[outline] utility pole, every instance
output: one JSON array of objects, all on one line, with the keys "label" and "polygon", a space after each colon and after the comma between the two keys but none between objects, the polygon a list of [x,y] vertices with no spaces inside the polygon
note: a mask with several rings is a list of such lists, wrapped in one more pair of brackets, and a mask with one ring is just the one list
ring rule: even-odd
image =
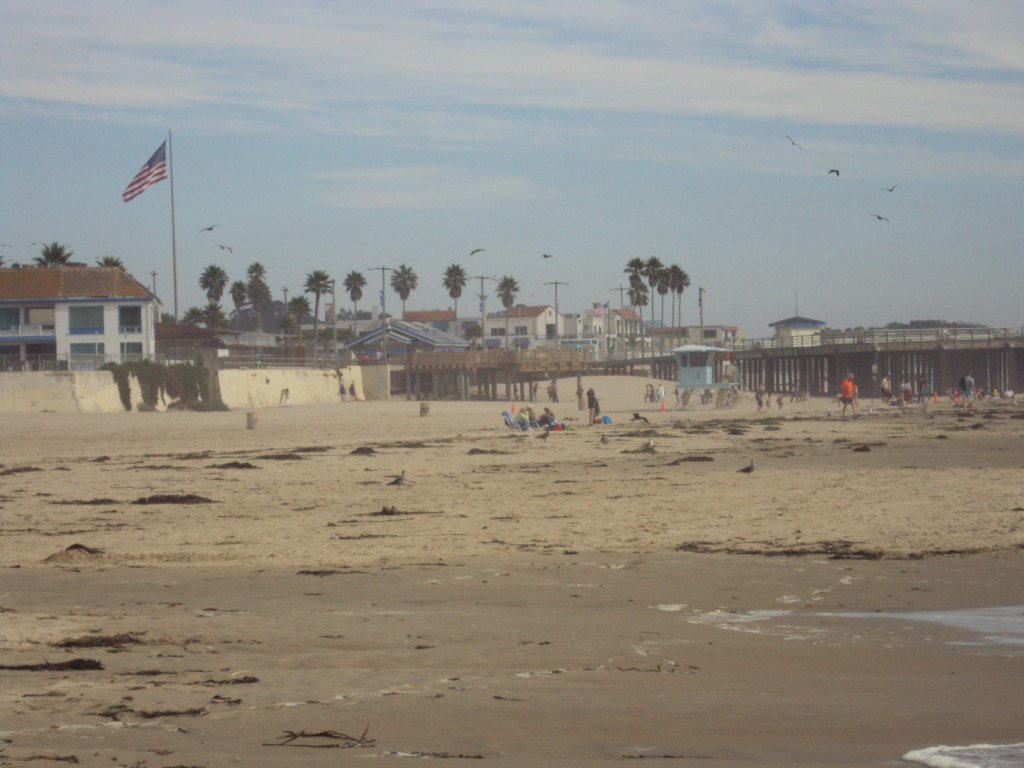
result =
[{"label": "utility pole", "polygon": [[497,278],[492,276],[478,275],[473,275],[469,279],[480,279],[480,292],[478,295],[480,302],[480,310],[481,322],[480,326],[481,332],[481,349],[485,348],[485,302],[487,295],[484,290],[484,281],[488,279],[497,282]]},{"label": "utility pole", "polygon": [[553,285],[555,289],[555,311],[556,315],[555,320],[555,348],[559,349],[559,312],[558,287],[561,285],[570,285],[566,281],[557,281],[545,282],[544,285]]},{"label": "utility pole", "polygon": [[382,338],[382,352],[385,365],[387,358],[387,326],[389,325],[386,318],[386,300],[385,287],[386,273],[393,270],[393,268],[383,266],[369,268],[369,272],[379,270],[382,274],[382,285],[380,293],[381,309],[380,319],[385,328]]},{"label": "utility pole", "polygon": [[337,363],[337,320],[336,297],[336,279],[331,279],[332,305],[332,309],[331,313],[332,317],[332,335],[333,345],[332,349],[335,360]]}]

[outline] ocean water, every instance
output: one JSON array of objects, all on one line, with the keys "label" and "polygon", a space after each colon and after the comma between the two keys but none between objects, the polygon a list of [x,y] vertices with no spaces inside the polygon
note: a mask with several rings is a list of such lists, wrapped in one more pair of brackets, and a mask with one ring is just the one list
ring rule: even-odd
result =
[{"label": "ocean water", "polygon": [[[974,646],[999,646],[1004,650],[1016,652],[1024,652],[1024,606],[998,606],[962,610],[919,612],[885,613],[816,613],[810,615],[837,617],[858,617],[876,619],[893,619],[917,621],[942,624],[970,631],[978,635],[977,639],[960,641],[955,644]],[[1024,768],[1024,761],[1017,764],[1018,768]]]},{"label": "ocean water", "polygon": [[1021,768],[1024,764],[1024,743],[1003,745],[993,745],[983,744],[967,746],[936,746],[910,752],[903,756],[904,761],[921,764],[930,768]]}]

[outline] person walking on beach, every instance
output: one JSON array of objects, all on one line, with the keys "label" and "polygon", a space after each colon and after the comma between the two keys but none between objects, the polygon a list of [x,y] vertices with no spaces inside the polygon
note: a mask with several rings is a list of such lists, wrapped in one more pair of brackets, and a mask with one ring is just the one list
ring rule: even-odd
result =
[{"label": "person walking on beach", "polygon": [[547,390],[548,395],[551,403],[559,403],[558,394],[557,381],[553,379]]},{"label": "person walking on beach", "polygon": [[842,381],[840,399],[843,405],[842,409],[841,416],[845,416],[847,407],[851,407],[853,416],[857,417],[857,406],[855,397],[856,387],[854,380],[854,375],[849,373]]},{"label": "person walking on beach", "polygon": [[968,372],[966,376],[961,379],[960,384],[961,392],[960,401],[964,413],[973,413],[973,406],[976,390],[975,381],[972,376],[972,373]]},{"label": "person walking on beach", "polygon": [[587,397],[587,403],[589,414],[589,424],[592,425],[595,423],[595,419],[599,412],[599,403],[594,390],[593,387],[589,387],[586,393]]},{"label": "person walking on beach", "polygon": [[892,399],[892,393],[891,384],[888,376],[883,376],[880,383],[880,396],[882,405],[887,405]]}]

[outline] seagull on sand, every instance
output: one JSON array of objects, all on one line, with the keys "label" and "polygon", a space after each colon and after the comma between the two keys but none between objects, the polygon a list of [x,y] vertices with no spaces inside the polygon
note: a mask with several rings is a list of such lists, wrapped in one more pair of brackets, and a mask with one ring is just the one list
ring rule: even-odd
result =
[{"label": "seagull on sand", "polygon": [[233,254],[233,250],[231,247],[220,244],[217,244],[217,247],[223,250],[227,250],[229,252]]},{"label": "seagull on sand", "polygon": [[754,473],[754,463],[753,458],[750,462],[750,464],[736,471],[739,473],[750,474]]},{"label": "seagull on sand", "polygon": [[641,447],[640,452],[655,453],[655,450],[653,438],[649,438],[647,442]]},{"label": "seagull on sand", "polygon": [[547,429],[537,436],[537,439],[546,440],[550,435],[550,429]]},{"label": "seagull on sand", "polygon": [[402,470],[401,474],[393,478],[388,484],[390,486],[400,486],[405,484],[406,480],[406,475],[405,470]]},{"label": "seagull on sand", "polygon": [[840,173],[841,172],[837,169],[830,169],[827,173],[827,175],[833,175],[833,174],[839,177]]},{"label": "seagull on sand", "polygon": [[881,221],[889,222],[890,221],[887,217],[880,215],[876,213],[871,213],[870,216],[872,216],[878,220]]},{"label": "seagull on sand", "polygon": [[201,228],[200,230],[201,232],[206,231],[212,231],[212,230],[220,225],[214,224],[216,225],[210,225],[206,227]]},{"label": "seagull on sand", "polygon": [[600,440],[601,444],[607,445],[610,441],[607,435],[608,434],[602,434]]},{"label": "seagull on sand", "polygon": [[476,254],[481,252],[485,252],[485,249],[479,248],[475,248],[477,249],[472,250],[469,255],[472,256]]},{"label": "seagull on sand", "polygon": [[641,421],[645,423],[650,423],[648,418],[639,414],[639,412],[634,412],[632,415],[631,421]]},{"label": "seagull on sand", "polygon": [[786,138],[790,141],[791,145],[796,147],[800,149],[804,148],[791,137],[788,135],[786,135]]}]

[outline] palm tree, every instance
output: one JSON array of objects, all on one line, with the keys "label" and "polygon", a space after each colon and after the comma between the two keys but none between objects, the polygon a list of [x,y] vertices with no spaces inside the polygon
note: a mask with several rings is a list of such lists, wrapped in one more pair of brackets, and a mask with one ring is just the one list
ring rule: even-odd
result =
[{"label": "palm tree", "polygon": [[265,267],[260,262],[253,262],[247,269],[247,276],[250,281],[255,280],[265,280],[267,272]]},{"label": "palm tree", "polygon": [[266,275],[266,268],[258,262],[254,262],[247,269],[248,282],[246,288],[248,299],[254,313],[258,330],[262,330],[264,313],[272,303],[272,294],[265,281]]},{"label": "palm tree", "polygon": [[509,347],[509,334],[508,330],[510,311],[515,304],[516,296],[520,289],[520,287],[515,279],[509,275],[505,275],[498,281],[496,293],[505,308],[505,345],[506,351]]},{"label": "palm tree", "polygon": [[[627,293],[629,298],[630,306],[636,314],[636,308],[648,305],[648,287],[644,282],[639,282],[638,284],[631,286]],[[641,315],[641,326],[640,330],[642,334],[642,312]]]},{"label": "palm tree", "polygon": [[247,301],[248,297],[248,292],[246,283],[240,281],[236,281],[231,284],[230,291],[230,295],[236,311],[241,309]]},{"label": "palm tree", "polygon": [[34,258],[34,262],[38,265],[47,267],[64,266],[69,265],[73,253],[66,245],[55,242],[48,245],[44,245],[41,251],[41,255]]},{"label": "palm tree", "polygon": [[196,327],[204,322],[204,314],[203,310],[197,307],[190,307],[183,315],[181,319],[181,324],[187,326]]},{"label": "palm tree", "polygon": [[661,297],[660,321],[664,327],[664,299],[671,289],[669,267],[664,267],[658,272],[656,287],[657,292]]},{"label": "palm tree", "polygon": [[357,328],[358,319],[357,312],[357,305],[363,294],[362,289],[368,284],[366,279],[359,271],[352,271],[344,278],[343,285],[344,289],[348,292],[354,306],[353,317],[353,330],[358,337]]},{"label": "palm tree", "polygon": [[283,314],[278,321],[278,330],[280,334],[287,337],[290,333],[294,331],[296,327],[296,321],[294,316],[290,314]]},{"label": "palm tree", "polygon": [[206,327],[211,329],[216,328],[224,328],[227,324],[227,319],[219,303],[211,301],[201,310],[202,320]]},{"label": "palm tree", "polygon": [[124,269],[124,264],[120,258],[112,255],[107,255],[97,258],[95,261],[98,266],[107,267],[118,267]]},{"label": "palm tree", "polygon": [[290,298],[286,306],[287,316],[292,318],[299,335],[301,338],[302,317],[311,315],[312,311],[308,299],[305,295],[300,294]]},{"label": "palm tree", "polygon": [[318,330],[320,299],[321,295],[331,289],[332,280],[329,274],[323,270],[316,270],[307,274],[303,289],[307,293],[313,293],[315,297],[313,317],[314,355],[316,359],[319,342]]},{"label": "palm tree", "polygon": [[467,274],[464,268],[459,265],[453,263],[446,269],[442,283],[444,288],[448,290],[450,296],[454,301],[455,312],[454,325],[454,333],[458,336],[458,300],[461,296],[463,289],[467,283]]},{"label": "palm tree", "polygon": [[[649,286],[652,292],[656,289],[658,283],[660,271],[664,269],[664,265],[659,258],[655,256],[650,256],[644,263],[643,276],[647,278]],[[652,300],[651,305],[651,325],[653,328],[654,322],[654,305]]]},{"label": "palm tree", "polygon": [[401,264],[398,268],[393,271],[390,283],[391,286],[399,296],[403,305],[402,315],[404,320],[406,301],[412,291],[418,287],[418,277],[413,269],[405,264]]},{"label": "palm tree", "polygon": [[643,283],[645,264],[644,260],[639,258],[633,258],[627,262],[624,272],[628,276],[631,287],[636,287]]},{"label": "palm tree", "polygon": [[209,302],[215,303],[219,302],[229,281],[226,271],[218,265],[209,265],[201,274],[198,282],[200,287],[205,291]]},{"label": "palm tree", "polygon": [[673,265],[669,267],[670,277],[670,285],[673,295],[678,294],[679,319],[677,324],[681,326],[682,302],[682,295],[685,289],[691,286],[690,278],[687,272],[677,265]]},{"label": "palm tree", "polygon": [[481,325],[476,322],[468,322],[464,329],[464,338],[471,342],[475,342],[476,339],[482,339],[483,335]]}]

